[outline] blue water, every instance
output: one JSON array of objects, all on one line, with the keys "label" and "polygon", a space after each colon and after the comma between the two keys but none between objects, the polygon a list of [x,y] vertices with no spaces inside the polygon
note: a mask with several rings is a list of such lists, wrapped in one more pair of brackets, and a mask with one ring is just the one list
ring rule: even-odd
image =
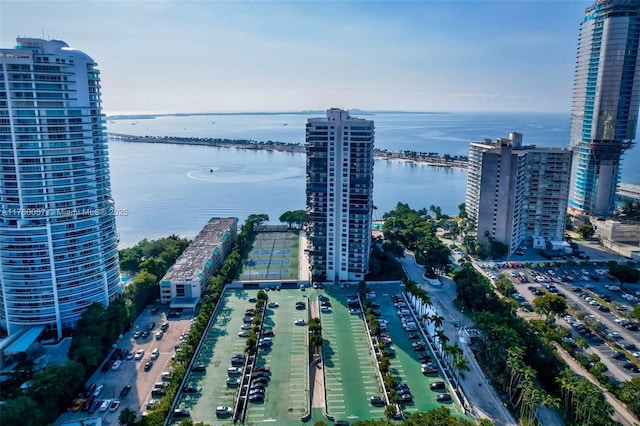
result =
[{"label": "blue water", "polygon": [[[286,210],[305,209],[305,155],[300,154],[191,146],[128,143],[111,141],[109,145],[112,188],[117,209],[124,211],[116,220],[122,246],[129,246],[144,238],[154,238],[171,234],[193,237],[212,216],[233,216],[243,220],[251,213],[267,213],[272,223],[279,223],[278,218]],[[556,147],[567,147],[569,136],[569,114],[461,114],[415,114],[379,113],[360,117],[374,120],[376,127],[376,147],[393,151],[410,150],[455,155],[468,155],[468,142],[507,136],[510,131],[523,132],[525,143]],[[108,121],[108,131],[140,135],[163,135],[282,141],[304,143],[304,126],[309,115],[299,114],[265,115],[248,115],[244,114]],[[456,214],[458,205],[465,201],[466,171],[423,166],[400,162],[376,161],[374,168],[374,219],[379,219],[401,201],[416,209],[437,205],[446,213]],[[622,182],[640,184],[640,168],[624,168],[624,163],[633,164],[640,159],[640,150],[632,149],[624,156]]]}]

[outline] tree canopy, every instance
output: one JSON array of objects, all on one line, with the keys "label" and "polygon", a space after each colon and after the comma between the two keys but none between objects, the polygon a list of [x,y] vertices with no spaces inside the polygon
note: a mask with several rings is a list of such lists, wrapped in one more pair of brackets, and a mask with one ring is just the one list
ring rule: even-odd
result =
[{"label": "tree canopy", "polygon": [[305,210],[296,210],[294,211],[287,211],[282,214],[279,218],[280,222],[287,223],[290,229],[294,226],[299,229],[305,225],[307,221],[307,214]]}]

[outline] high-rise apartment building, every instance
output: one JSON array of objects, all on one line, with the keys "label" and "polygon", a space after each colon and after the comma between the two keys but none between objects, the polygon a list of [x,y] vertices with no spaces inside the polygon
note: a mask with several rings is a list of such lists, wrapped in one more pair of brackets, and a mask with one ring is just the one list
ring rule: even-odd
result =
[{"label": "high-rise apartment building", "polygon": [[477,227],[477,237],[479,242],[487,244],[490,238],[509,246],[509,253],[514,252],[527,238],[540,237],[547,241],[563,241],[570,175],[571,155],[570,150],[558,148],[543,148],[522,145],[522,134],[512,132],[508,138],[498,138],[495,143],[490,140],[470,144],[466,201],[466,207],[469,218]]},{"label": "high-rise apartment building", "polygon": [[573,162],[569,206],[569,212],[574,215],[586,215],[606,216],[615,209],[615,195],[619,178],[621,154],[632,145],[638,121],[638,111],[640,103],[640,61],[637,56],[640,39],[640,0],[597,0],[594,5],[586,9],[586,16],[581,24],[574,84],[570,145],[573,152]]},{"label": "high-rise apartment building", "polygon": [[309,118],[306,127],[306,197],[307,203],[309,252],[312,277],[317,280],[340,281],[361,281],[368,272],[371,236],[373,173],[374,121],[351,117],[346,110],[328,109],[326,118]]},{"label": "high-rise apartment building", "polygon": [[0,287],[1,291],[0,324],[10,335],[28,329],[44,328],[51,337],[60,338],[64,330],[73,327],[85,309],[94,302],[107,304],[121,293],[114,208],[111,192],[104,117],[101,110],[101,97],[99,72],[93,59],[61,41],[18,37],[16,48],[0,50]]}]

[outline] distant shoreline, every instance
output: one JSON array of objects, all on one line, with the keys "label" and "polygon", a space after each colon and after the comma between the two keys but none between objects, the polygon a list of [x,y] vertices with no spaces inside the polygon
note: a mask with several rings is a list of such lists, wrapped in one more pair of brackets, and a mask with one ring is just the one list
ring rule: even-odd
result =
[{"label": "distant shoreline", "polygon": [[[275,141],[235,140],[230,139],[165,136],[140,136],[108,132],[109,139],[137,143],[156,143],[186,145],[192,145],[253,150],[262,150],[297,153],[306,153],[305,145]],[[467,169],[467,157],[443,155],[431,152],[430,153],[413,151],[393,151],[374,149],[374,159],[392,161],[398,161],[425,166],[464,169]]]},{"label": "distant shoreline", "polygon": [[[313,115],[321,115],[326,114],[326,111],[318,110],[310,110],[306,111],[294,111],[272,112],[232,112],[234,113],[224,112],[188,113],[171,113],[149,114],[117,114],[105,116],[107,120],[142,120],[159,118],[164,117],[178,117],[201,116],[226,116],[249,115],[302,115],[306,116]],[[452,114],[449,112],[401,111],[389,111],[379,110],[370,111],[353,109],[348,111],[350,114],[359,115],[389,114],[423,114],[427,115],[448,114]]]}]

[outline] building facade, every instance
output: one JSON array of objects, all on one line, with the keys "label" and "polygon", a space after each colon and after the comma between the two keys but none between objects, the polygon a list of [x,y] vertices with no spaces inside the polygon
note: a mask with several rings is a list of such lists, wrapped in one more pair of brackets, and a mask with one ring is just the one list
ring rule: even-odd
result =
[{"label": "building facade", "polygon": [[119,276],[115,209],[111,193],[105,126],[101,106],[100,78],[96,63],[87,55],[58,40],[19,38],[14,49],[0,49],[0,216],[0,285],[2,300],[0,307],[0,324],[10,334],[35,326],[43,326],[51,337],[61,338],[64,329],[73,328],[79,317],[90,304],[97,302],[107,305],[122,292]]},{"label": "building facade", "polygon": [[597,0],[594,5],[586,9],[586,14],[580,28],[573,96],[570,146],[573,152],[573,165],[569,205],[569,212],[573,215],[585,215],[606,216],[613,212],[615,205],[615,195],[619,179],[621,154],[631,146],[637,126],[640,101],[640,61],[638,57],[638,48],[640,41],[640,2],[627,0]]},{"label": "building facade", "polygon": [[206,288],[208,278],[219,270],[227,256],[231,251],[237,235],[238,218],[212,218],[171,267],[160,281],[160,294],[162,303],[170,303],[172,308],[186,308],[193,309],[200,301],[202,293]]},{"label": "building facade", "polygon": [[571,165],[571,153],[568,149],[554,148],[539,148],[535,146],[523,146],[521,133],[511,133],[509,138],[500,138],[493,142],[489,140],[470,144],[466,201],[467,211],[470,220],[476,225],[478,242],[488,245],[490,238],[509,246],[509,253],[513,253],[525,240],[536,237],[543,238],[547,241],[562,241],[564,233]]},{"label": "building facade", "polygon": [[309,118],[306,127],[306,201],[308,217],[308,247],[312,279],[324,281],[360,281],[367,274],[369,266],[372,212],[374,125],[373,121],[351,117],[346,110],[328,109],[326,118]]}]

